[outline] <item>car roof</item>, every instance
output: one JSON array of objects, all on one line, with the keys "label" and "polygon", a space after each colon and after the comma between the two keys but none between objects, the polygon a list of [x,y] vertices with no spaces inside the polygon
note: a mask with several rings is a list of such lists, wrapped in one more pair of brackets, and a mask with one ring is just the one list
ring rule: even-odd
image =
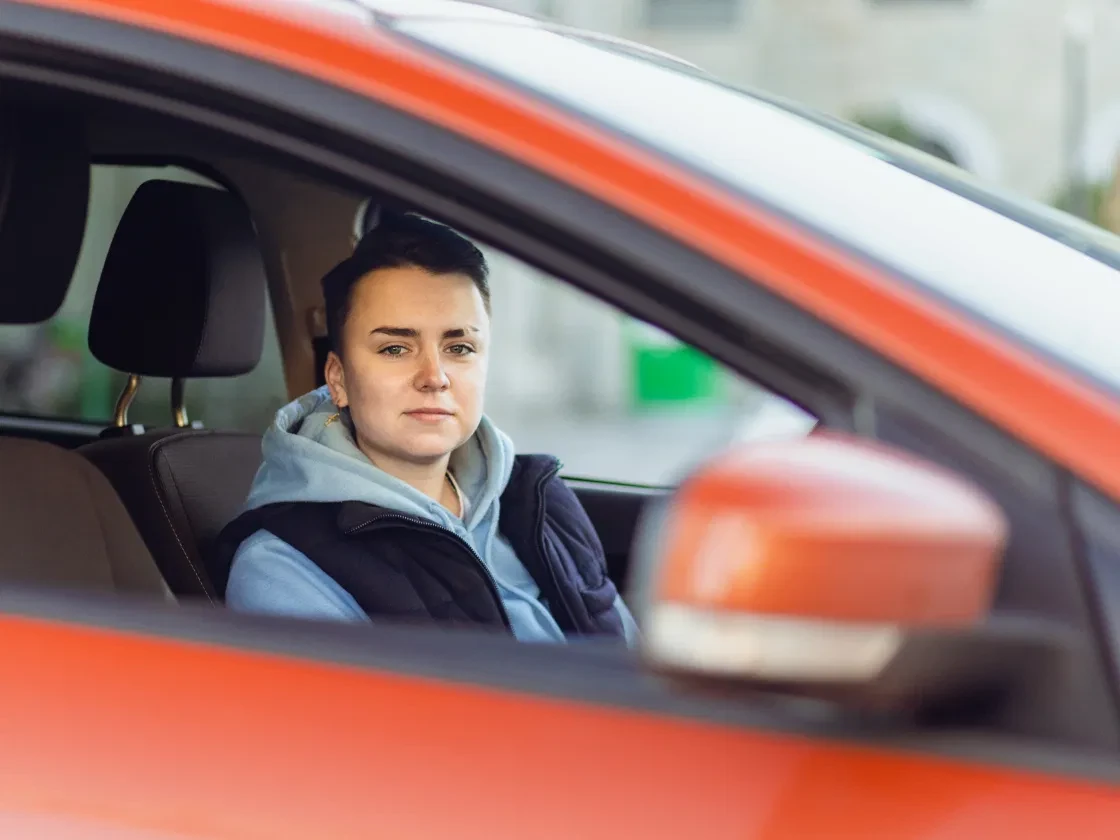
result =
[{"label": "car roof", "polygon": [[361,19],[371,25],[390,25],[396,21],[421,19],[448,22],[478,22],[539,28],[659,62],[701,70],[697,65],[681,57],[638,42],[610,34],[563,24],[541,17],[499,9],[466,0],[257,0],[257,2],[271,3],[281,9],[287,6],[300,6],[339,15],[349,19]]}]

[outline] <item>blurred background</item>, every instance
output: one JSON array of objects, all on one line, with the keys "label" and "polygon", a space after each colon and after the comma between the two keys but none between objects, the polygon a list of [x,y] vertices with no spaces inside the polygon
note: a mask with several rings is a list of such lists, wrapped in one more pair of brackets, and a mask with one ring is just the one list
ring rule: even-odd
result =
[{"label": "blurred background", "polygon": [[[491,5],[638,41],[685,58],[734,85],[765,90],[868,127],[943,159],[996,186],[1067,210],[1105,228],[1120,232],[1120,0],[494,0]],[[665,485],[733,439],[807,432],[812,419],[648,325],[640,324],[501,253],[492,252],[495,343],[487,410],[524,451],[550,451],[564,459],[568,474]],[[0,328],[0,412],[107,422],[123,378],[91,359],[85,333],[96,284],[115,227],[138,184],[155,177],[210,182],[175,166],[153,169],[96,166],[86,241],[73,287],[60,314],[45,325]],[[262,432],[286,398],[277,342],[270,323],[263,361],[255,372],[236,379],[193,382],[187,387],[191,415],[210,426]],[[157,427],[170,422],[167,382],[146,382],[131,419]]]},{"label": "blurred background", "polygon": [[[829,114],[864,125],[954,163],[985,180],[1104,223],[1110,214],[1104,198],[1113,182],[1120,142],[1120,3],[1114,0],[495,0],[488,5],[544,16],[562,23],[620,36],[675,54],[732,83],[784,96]],[[1113,207],[1110,224],[1120,224]]]}]

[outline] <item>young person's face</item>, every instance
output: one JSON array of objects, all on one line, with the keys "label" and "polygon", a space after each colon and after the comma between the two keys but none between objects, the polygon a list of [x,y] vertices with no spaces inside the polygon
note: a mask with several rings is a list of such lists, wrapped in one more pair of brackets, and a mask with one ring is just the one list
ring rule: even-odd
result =
[{"label": "young person's face", "polygon": [[471,438],[480,423],[488,364],[489,318],[481,295],[470,277],[459,274],[436,275],[415,267],[381,269],[367,274],[353,287],[350,309],[341,337],[341,357],[331,352],[326,363],[326,379],[336,406],[349,407],[359,448],[376,464],[383,467],[392,461],[419,464],[436,463]]}]

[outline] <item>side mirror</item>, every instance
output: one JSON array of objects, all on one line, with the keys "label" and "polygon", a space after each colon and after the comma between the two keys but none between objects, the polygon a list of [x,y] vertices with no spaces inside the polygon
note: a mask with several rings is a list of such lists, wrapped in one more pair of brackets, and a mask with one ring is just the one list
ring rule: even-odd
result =
[{"label": "side mirror", "polygon": [[[995,673],[986,659],[1006,660],[1007,644],[976,644],[985,634],[1008,527],[1001,509],[978,488],[954,474],[881,445],[825,433],[805,438],[740,445],[688,478],[660,512],[641,524],[638,546],[644,548],[643,656],[657,671],[678,678],[727,680],[807,695],[889,706],[927,695],[934,682],[941,690],[975,681],[971,675]],[[1029,659],[1031,643],[1020,651]]]}]

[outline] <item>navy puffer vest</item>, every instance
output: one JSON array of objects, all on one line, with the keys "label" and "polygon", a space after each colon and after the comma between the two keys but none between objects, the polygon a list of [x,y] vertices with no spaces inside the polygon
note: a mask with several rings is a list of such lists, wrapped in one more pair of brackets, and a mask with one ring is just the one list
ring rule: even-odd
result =
[{"label": "navy puffer vest", "polygon": [[[248,511],[226,526],[219,537],[210,564],[218,592],[223,594],[234,555],[240,543],[259,530],[267,530],[305,555],[348,592],[371,618],[418,622],[463,623],[509,630],[510,624],[489,571],[469,545],[452,532],[430,521],[366,503],[281,502]],[[542,598],[565,635],[624,635],[622,620],[615,607],[617,589],[607,575],[604,551],[593,526],[574,492],[558,477],[559,463],[549,456],[517,455],[509,482],[500,499],[499,530],[539,586]]]}]

